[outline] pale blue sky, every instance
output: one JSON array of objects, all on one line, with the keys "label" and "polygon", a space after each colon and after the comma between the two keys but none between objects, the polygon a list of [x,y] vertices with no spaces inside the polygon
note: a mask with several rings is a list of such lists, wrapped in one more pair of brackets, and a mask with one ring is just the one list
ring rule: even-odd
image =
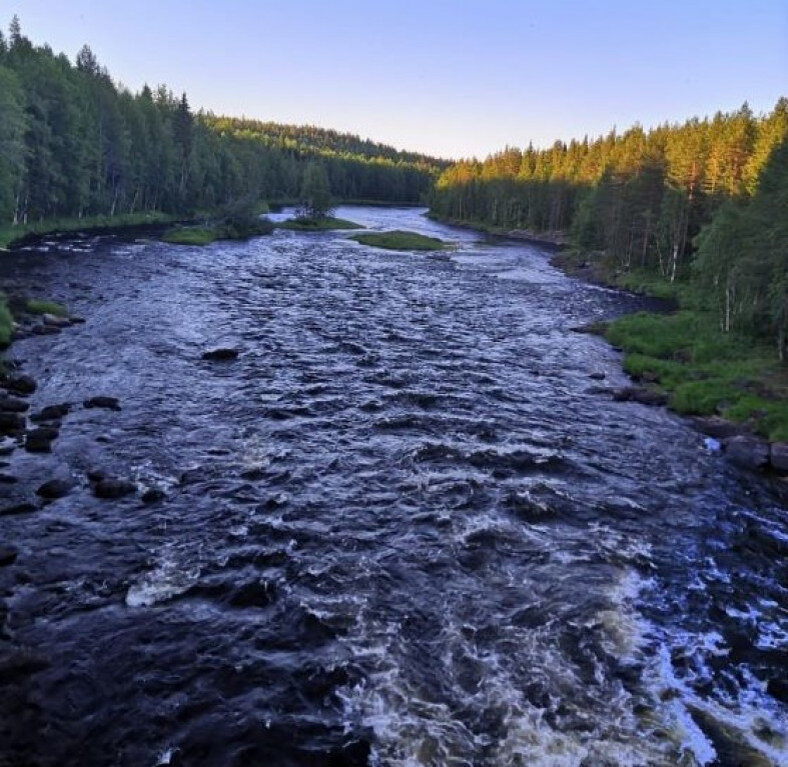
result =
[{"label": "pale blue sky", "polygon": [[555,140],[607,132],[614,125],[624,129],[636,121],[645,125],[737,108],[746,98],[756,112],[770,109],[779,96],[788,94],[788,0],[595,0],[273,0],[155,0],[0,0],[0,18],[5,26],[16,12],[27,37],[73,56],[86,41],[115,78],[133,89],[164,82],[177,92],[187,91],[192,105],[220,113],[293,123],[309,123],[356,133],[400,147],[448,157],[483,155],[509,144],[547,146]]}]

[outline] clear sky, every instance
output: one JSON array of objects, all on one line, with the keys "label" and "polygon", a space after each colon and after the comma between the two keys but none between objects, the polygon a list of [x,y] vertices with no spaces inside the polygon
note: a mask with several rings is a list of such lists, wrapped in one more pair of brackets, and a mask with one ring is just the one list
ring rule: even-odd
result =
[{"label": "clear sky", "polygon": [[4,25],[17,13],[27,37],[73,56],[86,41],[115,78],[134,90],[164,82],[177,92],[187,91],[191,105],[226,114],[292,123],[309,123],[355,133],[397,146],[447,157],[482,156],[508,145],[548,146],[555,140],[594,135],[640,122],[643,126],[737,108],[747,99],[755,112],[769,110],[780,95],[788,95],[788,0],[294,0],[0,0]]}]

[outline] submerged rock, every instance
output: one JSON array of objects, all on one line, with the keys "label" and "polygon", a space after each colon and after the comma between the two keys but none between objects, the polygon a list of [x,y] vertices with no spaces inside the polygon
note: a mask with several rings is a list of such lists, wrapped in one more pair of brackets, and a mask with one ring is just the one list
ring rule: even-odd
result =
[{"label": "submerged rock", "polygon": [[67,403],[48,406],[30,416],[30,421],[37,422],[59,420],[68,414],[71,406]]},{"label": "submerged rock", "polygon": [[766,441],[753,437],[741,435],[724,440],[725,453],[727,458],[740,467],[751,469],[763,469],[769,464],[769,446]]},{"label": "submerged rock", "polygon": [[164,500],[166,497],[166,493],[159,488],[149,488],[142,494],[141,499],[144,504],[152,504]]},{"label": "submerged rock", "polygon": [[57,334],[61,332],[61,328],[56,326],[41,324],[32,327],[30,332],[35,335],[52,335]]},{"label": "submerged rock", "polygon": [[93,493],[97,498],[106,499],[117,499],[135,493],[138,489],[134,482],[127,480],[108,477],[104,477],[95,482],[92,486]]},{"label": "submerged rock", "polygon": [[37,507],[31,503],[27,502],[23,502],[4,508],[0,511],[0,516],[13,516],[21,514],[30,513],[36,511]]},{"label": "submerged rock", "polygon": [[95,396],[84,401],[83,404],[85,408],[91,409],[96,408],[107,409],[115,411],[120,411],[121,409],[118,398],[106,396]]},{"label": "submerged rock", "polygon": [[13,375],[5,378],[0,385],[7,390],[13,392],[24,395],[31,394],[36,391],[37,385],[32,377],[25,375]]},{"label": "submerged rock", "polygon": [[238,349],[222,347],[207,351],[202,354],[202,359],[210,361],[227,361],[236,359],[240,353]]},{"label": "submerged rock", "polygon": [[30,408],[29,403],[21,399],[11,396],[0,396],[0,411],[5,412],[10,412],[19,413],[24,412]]},{"label": "submerged rock", "polygon": [[5,435],[13,435],[18,434],[24,430],[26,422],[24,416],[15,412],[0,411],[0,434]]},{"label": "submerged rock", "polygon": [[40,427],[28,432],[25,436],[25,442],[24,447],[29,452],[51,452],[51,443],[58,437],[59,433],[57,429],[49,427]]},{"label": "submerged rock", "polygon": [[73,483],[67,480],[57,479],[53,479],[42,484],[35,492],[38,496],[47,500],[53,500],[61,498],[67,495],[73,487]]}]

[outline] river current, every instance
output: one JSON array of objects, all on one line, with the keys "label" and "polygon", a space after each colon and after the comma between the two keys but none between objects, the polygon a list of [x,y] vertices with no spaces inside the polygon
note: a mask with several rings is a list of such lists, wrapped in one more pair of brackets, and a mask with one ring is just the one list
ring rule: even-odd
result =
[{"label": "river current", "polygon": [[[9,351],[38,382],[32,407],[74,403],[49,456],[14,450],[3,470],[20,481],[0,487],[4,506],[30,499],[37,484],[57,476],[77,483],[70,494],[33,512],[0,517],[0,537],[18,548],[17,562],[0,569],[0,764],[17,766],[164,765],[547,767],[788,765],[786,682],[788,627],[788,518],[764,479],[741,472],[705,449],[702,437],[664,409],[614,402],[597,388],[627,385],[618,353],[598,338],[570,331],[573,326],[643,308],[643,299],[573,281],[550,266],[548,253],[528,244],[493,240],[430,222],[419,209],[341,208],[337,214],[376,229],[409,229],[455,241],[458,249],[438,256],[387,252],[355,244],[343,233],[287,233],[197,248],[114,236],[56,238],[2,257],[0,277],[16,290],[61,301],[87,321],[62,333],[20,340]],[[85,474],[98,469],[167,493],[159,503],[94,498]],[[82,401],[97,394],[120,398],[121,411],[81,408]],[[230,362],[202,361],[204,350],[233,346],[242,354]]]}]

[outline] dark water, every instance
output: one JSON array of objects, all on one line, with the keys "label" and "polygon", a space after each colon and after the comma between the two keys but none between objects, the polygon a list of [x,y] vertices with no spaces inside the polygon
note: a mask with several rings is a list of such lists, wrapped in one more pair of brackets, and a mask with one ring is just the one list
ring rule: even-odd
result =
[{"label": "dark water", "polygon": [[[547,765],[551,766],[788,764],[786,705],[777,698],[786,673],[788,523],[767,485],[705,452],[699,435],[664,411],[588,393],[592,372],[606,372],[608,386],[626,383],[616,353],[598,339],[568,331],[572,325],[638,308],[639,300],[571,281],[548,266],[546,253],[525,245],[478,243],[475,235],[430,223],[413,210],[342,209],[338,214],[379,228],[409,228],[454,239],[461,247],[448,259],[364,249],[337,233],[309,235],[282,232],[246,243],[218,243],[202,249],[109,238],[55,243],[4,258],[1,273],[34,293],[63,300],[88,321],[59,335],[23,340],[11,351],[39,381],[33,407],[103,395],[119,396],[123,411],[73,409],[49,457],[15,451],[5,469],[22,480],[0,490],[15,501],[52,476],[70,476],[79,484],[69,496],[31,514],[0,518],[0,533],[20,549],[17,563],[0,569],[4,621],[0,642],[0,765]],[[85,473],[97,468],[167,490],[167,500],[147,507],[137,498],[103,502],[91,496]],[[216,344],[242,348],[236,363],[206,363],[199,355]]]}]

